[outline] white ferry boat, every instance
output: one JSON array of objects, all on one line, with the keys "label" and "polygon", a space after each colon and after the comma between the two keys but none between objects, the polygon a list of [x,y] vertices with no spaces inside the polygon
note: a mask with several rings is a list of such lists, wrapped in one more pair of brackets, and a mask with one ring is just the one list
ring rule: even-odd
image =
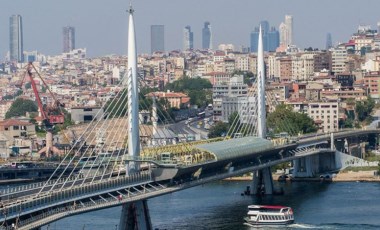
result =
[{"label": "white ferry boat", "polygon": [[280,206],[258,205],[252,205],[248,206],[248,211],[247,216],[245,219],[246,222],[252,225],[283,225],[292,224],[294,221],[293,211],[290,207]]}]

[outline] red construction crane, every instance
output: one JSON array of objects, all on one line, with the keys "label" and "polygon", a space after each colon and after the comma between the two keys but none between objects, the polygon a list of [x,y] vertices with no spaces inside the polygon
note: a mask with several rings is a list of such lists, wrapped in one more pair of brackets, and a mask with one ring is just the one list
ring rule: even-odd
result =
[{"label": "red construction crane", "polygon": [[[59,102],[51,91],[46,83],[38,72],[34,65],[30,61],[27,68],[27,75],[29,76],[31,85],[36,99],[41,116],[36,119],[42,122],[42,126],[46,131],[46,147],[45,147],[39,151],[39,155],[45,153],[47,157],[53,152],[59,154],[59,150],[53,146],[53,136],[52,132],[55,124],[64,124],[64,115],[62,111],[64,104]],[[52,105],[44,105],[41,100],[32,72],[33,69],[48,91],[54,102]]]}]

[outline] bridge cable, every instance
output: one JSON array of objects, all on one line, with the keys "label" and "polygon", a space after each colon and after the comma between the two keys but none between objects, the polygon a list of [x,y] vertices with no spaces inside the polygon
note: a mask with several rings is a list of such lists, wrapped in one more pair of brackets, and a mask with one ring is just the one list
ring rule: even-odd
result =
[{"label": "bridge cable", "polygon": [[[70,150],[69,151],[64,157],[57,167],[46,182],[45,183],[40,190],[36,195],[37,196],[39,195],[52,179],[55,175],[60,167],[62,166],[66,159],[74,149],[87,131],[91,128],[92,128],[90,132],[96,127],[91,125],[91,124],[96,122],[92,121],[91,121],[84,131],[80,136],[74,143]],[[106,104],[103,104],[103,105],[100,110],[96,113],[96,117],[100,115],[100,113],[104,108]],[[84,140],[79,147],[78,149],[81,149],[83,146],[85,142]],[[114,98],[112,98],[111,103],[115,100],[116,96],[120,93],[120,90]],[[58,178],[54,184],[55,185],[57,181],[61,178],[62,174],[58,177]],[[120,81],[118,85],[116,86],[120,86],[123,81]],[[64,173],[67,169],[67,167],[66,167],[63,172]]]}]

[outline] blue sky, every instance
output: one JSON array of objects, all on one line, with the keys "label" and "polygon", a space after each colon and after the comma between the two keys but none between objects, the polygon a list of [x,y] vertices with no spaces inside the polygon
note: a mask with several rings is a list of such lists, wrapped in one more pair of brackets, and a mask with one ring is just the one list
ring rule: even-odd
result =
[{"label": "blue sky", "polygon": [[[294,18],[294,43],[300,47],[315,47],[324,48],[327,32],[332,32],[333,43],[346,41],[352,33],[356,31],[359,24],[370,24],[374,30],[379,19],[380,0],[374,0],[243,0],[133,0],[135,11],[136,34],[138,41],[138,53],[150,53],[150,24],[165,24],[165,46],[167,50],[182,49],[182,30],[184,26],[190,25],[194,34],[194,46],[198,49],[201,45],[201,31],[204,21],[210,21],[213,28],[214,46],[221,43],[231,43],[237,45],[249,45],[249,33],[262,20],[268,20],[270,24],[277,27],[284,19],[285,14],[291,14]],[[0,60],[2,60],[9,48],[9,17],[13,14],[19,14],[23,17],[24,37],[24,49],[28,51],[37,50],[44,54],[53,55],[61,53],[62,49],[62,27],[68,25],[74,26],[76,30],[76,46],[87,48],[89,56],[100,56],[110,54],[126,54],[127,18],[126,10],[130,1],[119,0],[1,0],[0,11]]]}]

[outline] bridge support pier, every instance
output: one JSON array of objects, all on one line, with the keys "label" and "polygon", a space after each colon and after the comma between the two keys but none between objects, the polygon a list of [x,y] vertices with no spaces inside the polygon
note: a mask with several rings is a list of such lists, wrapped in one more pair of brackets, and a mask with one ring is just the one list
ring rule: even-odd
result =
[{"label": "bridge support pier", "polygon": [[131,203],[124,204],[122,207],[122,211],[119,226],[119,230],[136,230],[141,229],[148,230],[152,230],[152,227],[149,212],[147,201],[148,200],[140,200],[142,201],[138,201]]},{"label": "bridge support pier", "polygon": [[273,180],[271,171],[270,167],[268,167],[253,172],[253,186],[252,193],[255,195],[269,195],[273,194],[274,189],[273,188]]}]

